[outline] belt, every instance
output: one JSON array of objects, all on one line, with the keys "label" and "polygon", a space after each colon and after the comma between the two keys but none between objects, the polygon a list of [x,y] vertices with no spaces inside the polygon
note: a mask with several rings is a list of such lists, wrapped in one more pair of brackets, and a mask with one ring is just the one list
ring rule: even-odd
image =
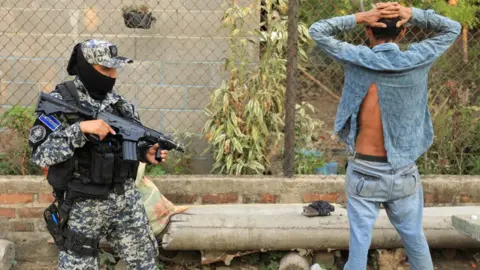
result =
[{"label": "belt", "polygon": [[367,161],[377,162],[388,163],[388,158],[383,156],[363,155],[365,154],[355,153],[354,156],[354,158]]}]

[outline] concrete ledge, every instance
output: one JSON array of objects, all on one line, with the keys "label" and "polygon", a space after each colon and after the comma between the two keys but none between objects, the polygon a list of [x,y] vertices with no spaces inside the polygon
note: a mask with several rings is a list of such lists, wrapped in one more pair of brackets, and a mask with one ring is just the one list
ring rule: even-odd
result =
[{"label": "concrete ledge", "polygon": [[[473,219],[472,216],[470,216],[457,214],[453,216],[452,217],[452,223],[454,228],[461,233],[474,239],[480,243],[480,222],[477,218]],[[480,211],[478,211],[474,213],[477,217],[479,213],[480,215]]]},{"label": "concrete ledge", "polygon": [[[262,204],[236,205],[232,204],[219,206],[205,205],[191,206],[187,211],[173,216],[162,238],[162,247],[167,250],[258,250],[262,249],[271,250],[291,250],[296,248],[321,250],[334,249],[349,249],[350,228],[346,209],[336,205],[335,210],[330,216],[322,217],[306,217],[302,215],[302,204]],[[453,228],[451,220],[451,215],[470,215],[479,213],[480,207],[476,206],[462,206],[460,207],[426,207],[423,212],[423,229],[430,248],[480,248],[480,243],[460,233]],[[400,236],[391,223],[385,211],[381,210],[373,228],[371,248],[398,248],[403,246]]]},{"label": "concrete ledge", "polygon": [[51,187],[48,183],[45,177],[31,176],[0,176],[0,193],[48,193],[52,191]]}]

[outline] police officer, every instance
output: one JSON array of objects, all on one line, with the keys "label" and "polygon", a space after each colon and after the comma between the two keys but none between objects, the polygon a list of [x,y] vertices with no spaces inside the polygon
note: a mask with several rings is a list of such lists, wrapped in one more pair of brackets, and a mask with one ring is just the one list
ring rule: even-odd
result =
[{"label": "police officer", "polygon": [[[29,142],[33,150],[31,159],[34,163],[42,167],[49,167],[47,179],[53,189],[55,197],[58,202],[62,227],[60,231],[51,231],[60,250],[58,265],[59,269],[98,269],[98,244],[101,237],[106,237],[130,269],[157,269],[155,259],[158,253],[158,246],[149,224],[144,207],[139,200],[141,195],[134,185],[138,162],[123,161],[121,143],[115,136],[115,130],[102,120],[87,120],[78,115],[55,114],[57,115],[38,115],[29,135]],[[68,64],[67,70],[70,75],[75,75],[74,80],[57,85],[51,95],[74,105],[90,106],[101,111],[107,111],[134,121],[140,121],[134,106],[113,91],[118,69],[134,61],[117,55],[117,47],[108,41],[96,40],[88,40],[75,46]],[[139,144],[137,154],[139,161],[154,164],[160,163],[154,158],[159,145]],[[168,151],[161,151],[162,163],[168,155]]]}]

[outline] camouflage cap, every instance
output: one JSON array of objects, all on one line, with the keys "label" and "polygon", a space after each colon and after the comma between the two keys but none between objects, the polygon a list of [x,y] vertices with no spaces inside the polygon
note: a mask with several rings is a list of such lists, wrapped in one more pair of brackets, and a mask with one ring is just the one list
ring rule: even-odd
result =
[{"label": "camouflage cap", "polygon": [[86,41],[81,44],[81,49],[83,53],[84,57],[88,63],[92,64],[96,64],[110,68],[120,68],[124,67],[128,63],[133,63],[133,60],[125,57],[118,56],[118,52],[117,47],[113,44],[107,41],[101,40],[96,40],[92,39]]}]

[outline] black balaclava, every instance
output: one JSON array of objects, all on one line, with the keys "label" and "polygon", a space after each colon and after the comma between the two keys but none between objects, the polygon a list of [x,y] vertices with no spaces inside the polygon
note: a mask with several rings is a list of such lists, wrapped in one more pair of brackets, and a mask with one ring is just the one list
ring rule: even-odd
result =
[{"label": "black balaclava", "polygon": [[113,86],[115,85],[116,79],[104,75],[99,72],[90,64],[86,60],[81,49],[81,45],[79,42],[74,48],[70,59],[67,68],[68,73],[71,75],[77,75],[85,87],[88,93],[92,98],[100,101],[106,98],[107,94],[113,90]]}]

